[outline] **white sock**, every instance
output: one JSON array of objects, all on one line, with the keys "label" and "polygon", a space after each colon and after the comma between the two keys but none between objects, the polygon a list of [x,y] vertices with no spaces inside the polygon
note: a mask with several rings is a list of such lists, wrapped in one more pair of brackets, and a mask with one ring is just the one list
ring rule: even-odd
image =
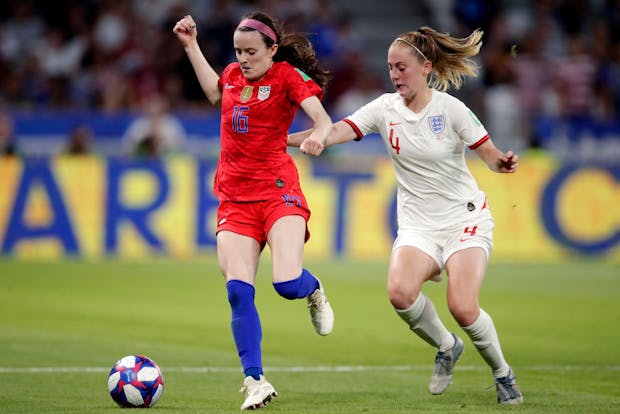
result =
[{"label": "white sock", "polygon": [[480,354],[492,370],[494,377],[499,378],[508,375],[509,367],[504,358],[499,341],[498,336],[491,317],[484,310],[480,309],[480,314],[477,320],[472,324],[463,328],[470,338]]},{"label": "white sock", "polygon": [[394,308],[397,313],[409,326],[412,331],[425,341],[443,353],[454,346],[454,337],[445,327],[441,321],[432,302],[424,295],[421,292],[418,297],[411,307],[403,310]]}]

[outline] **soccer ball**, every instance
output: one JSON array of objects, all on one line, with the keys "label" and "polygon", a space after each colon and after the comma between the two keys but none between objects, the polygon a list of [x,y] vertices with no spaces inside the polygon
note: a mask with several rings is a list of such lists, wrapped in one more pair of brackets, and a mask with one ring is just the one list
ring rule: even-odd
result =
[{"label": "soccer ball", "polygon": [[149,408],[156,404],[162,394],[164,385],[161,370],[154,361],[145,356],[139,355],[130,355],[122,358],[116,362],[110,372],[108,379],[108,390],[112,398],[120,407],[129,408]]}]

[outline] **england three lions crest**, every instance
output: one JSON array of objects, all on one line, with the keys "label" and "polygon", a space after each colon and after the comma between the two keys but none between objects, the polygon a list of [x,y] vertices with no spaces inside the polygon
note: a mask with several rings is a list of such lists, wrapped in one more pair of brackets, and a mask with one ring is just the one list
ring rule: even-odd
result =
[{"label": "england three lions crest", "polygon": [[439,134],[444,131],[446,125],[444,116],[442,115],[434,115],[436,116],[431,116],[428,118],[429,124],[429,126],[431,130],[434,134]]},{"label": "england three lions crest", "polygon": [[271,86],[259,86],[258,93],[257,97],[258,97],[259,100],[263,101],[267,99],[270,95]]}]

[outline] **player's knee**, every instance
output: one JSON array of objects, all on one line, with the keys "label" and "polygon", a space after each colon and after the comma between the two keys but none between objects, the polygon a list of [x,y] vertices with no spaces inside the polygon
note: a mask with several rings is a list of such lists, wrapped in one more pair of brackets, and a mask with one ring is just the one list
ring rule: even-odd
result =
[{"label": "player's knee", "polygon": [[297,278],[292,280],[284,282],[273,283],[274,288],[280,296],[290,300],[296,299],[300,297],[299,293],[301,286],[301,278]]},{"label": "player's knee", "polygon": [[228,295],[228,299],[230,304],[233,308],[236,308],[250,302],[254,302],[255,289],[252,285],[246,282],[239,280],[229,280],[226,285]]},{"label": "player's knee", "polygon": [[479,307],[477,303],[470,303],[466,301],[458,301],[454,300],[448,302],[448,306],[451,313],[454,318],[460,326],[468,326],[475,322],[479,314]]},{"label": "player's knee", "polygon": [[304,298],[313,293],[320,285],[318,279],[310,272],[306,269],[302,269],[300,276],[294,279],[282,282],[274,282],[273,284],[274,288],[279,295],[290,300]]},{"label": "player's knee", "polygon": [[408,309],[413,303],[419,294],[420,291],[414,292],[410,289],[408,289],[400,284],[394,283],[388,283],[388,296],[391,303],[394,308],[399,309]]}]

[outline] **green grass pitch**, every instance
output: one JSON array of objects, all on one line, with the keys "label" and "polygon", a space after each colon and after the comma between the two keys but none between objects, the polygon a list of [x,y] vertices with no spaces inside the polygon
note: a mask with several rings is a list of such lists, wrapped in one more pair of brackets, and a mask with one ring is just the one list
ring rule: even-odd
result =
[{"label": "green grass pitch", "polygon": [[[417,338],[393,312],[384,289],[387,263],[319,262],[306,263],[307,267],[321,277],[337,317],[334,334],[322,338],[313,332],[304,301],[288,301],[279,297],[270,285],[270,263],[263,260],[257,284],[257,305],[262,319],[264,361],[267,377],[281,395],[262,411],[276,413],[620,413],[620,270],[618,265],[578,260],[561,264],[490,264],[480,302],[495,320],[506,357],[515,370],[525,401],[520,407],[498,407],[491,373],[462,331],[449,316],[445,303],[445,282],[425,285],[425,291],[434,301],[446,325],[465,339],[465,351],[457,366],[453,385],[441,396],[431,396],[426,389],[433,367],[434,350]],[[229,311],[224,284],[213,258],[188,261],[156,260],[148,262],[103,261],[22,262],[0,259],[0,413],[119,413],[119,409],[106,392],[107,375],[114,362],[124,355],[140,353],[155,359],[164,373],[165,391],[154,409],[156,413],[239,413],[242,376],[229,328]]]}]

